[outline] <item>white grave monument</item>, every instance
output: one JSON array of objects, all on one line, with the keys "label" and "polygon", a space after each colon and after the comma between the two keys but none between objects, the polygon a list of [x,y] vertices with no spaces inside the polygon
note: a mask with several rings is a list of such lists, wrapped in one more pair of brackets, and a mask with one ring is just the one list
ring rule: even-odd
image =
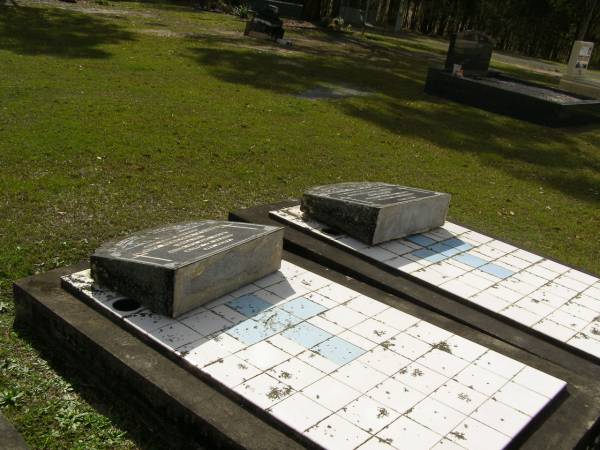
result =
[{"label": "white grave monument", "polygon": [[567,73],[560,81],[560,88],[569,92],[594,98],[600,98],[600,79],[596,80],[592,79],[588,73],[588,66],[591,59],[594,43],[582,41],[575,41],[572,50],[568,64]]}]

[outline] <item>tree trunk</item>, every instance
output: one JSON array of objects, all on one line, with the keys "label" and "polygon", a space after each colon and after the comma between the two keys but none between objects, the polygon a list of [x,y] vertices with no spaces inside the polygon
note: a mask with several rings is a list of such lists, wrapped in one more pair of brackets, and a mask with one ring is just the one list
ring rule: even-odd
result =
[{"label": "tree trunk", "polygon": [[589,5],[587,11],[579,28],[576,40],[580,40],[581,41],[585,40],[594,11],[594,10],[598,3],[598,0],[592,0],[589,2],[585,2]]}]

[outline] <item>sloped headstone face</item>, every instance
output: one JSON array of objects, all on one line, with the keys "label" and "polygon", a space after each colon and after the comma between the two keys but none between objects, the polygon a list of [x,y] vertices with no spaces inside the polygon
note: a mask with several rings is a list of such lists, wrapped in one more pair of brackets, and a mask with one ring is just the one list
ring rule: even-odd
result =
[{"label": "sloped headstone face", "polygon": [[465,75],[473,75],[486,76],[488,72],[494,45],[493,40],[485,34],[477,31],[464,31],[466,32],[457,33],[452,36],[449,47],[446,60],[445,67],[447,71],[452,71],[454,65],[461,65]]},{"label": "sloped headstone face", "polygon": [[305,192],[300,203],[302,211],[315,219],[325,223],[371,245],[429,230],[440,226],[445,222],[450,200],[449,194],[378,182],[359,182],[357,183],[342,183],[315,187]]},{"label": "sloped headstone face", "polygon": [[154,312],[175,317],[278,270],[280,266],[283,242],[283,228],[261,225],[222,221],[199,221],[168,226],[139,232],[121,240],[107,243],[97,249],[91,257],[91,273],[96,282],[140,302]]}]

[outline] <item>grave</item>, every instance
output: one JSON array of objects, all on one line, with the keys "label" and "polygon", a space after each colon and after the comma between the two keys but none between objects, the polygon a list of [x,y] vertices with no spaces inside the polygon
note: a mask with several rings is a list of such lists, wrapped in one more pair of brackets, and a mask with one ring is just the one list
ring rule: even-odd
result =
[{"label": "grave", "polygon": [[567,74],[560,79],[560,88],[566,91],[577,94],[586,96],[597,99],[600,99],[600,80],[595,80],[590,77],[588,73],[588,68],[594,46],[593,42],[575,41],[571,52],[567,67]]},{"label": "grave", "polygon": [[343,183],[314,187],[305,192],[301,201],[301,210],[313,218],[323,222],[371,245],[440,227],[445,221],[451,195],[442,193],[378,182],[362,182],[360,183]]},{"label": "grave", "polygon": [[451,40],[444,68],[429,68],[425,87],[425,93],[446,98],[493,112],[502,114],[539,124],[554,127],[589,124],[600,121],[600,101],[576,93],[572,93],[519,79],[496,71],[489,70],[493,41],[481,33],[470,31],[456,34]]},{"label": "grave", "polygon": [[159,427],[173,433],[171,444],[230,448],[377,448],[392,450],[395,443],[418,443],[426,448],[446,448],[456,445],[466,448],[502,448],[506,446],[571,448],[590,439],[590,428],[600,413],[595,368],[582,364],[567,368],[536,356],[462,323],[334,272],[286,252],[279,270],[174,318],[156,312],[107,287],[97,284],[85,264],[30,277],[14,284],[18,327],[28,324],[35,333],[111,393]]},{"label": "grave", "polygon": [[199,306],[279,269],[281,257],[283,230],[279,227],[218,221],[201,221],[174,225],[138,232],[124,239],[105,244],[95,251],[91,258],[91,274],[97,283],[115,290],[148,307],[154,312],[173,317],[179,316]]},{"label": "grave", "polygon": [[253,14],[246,24],[244,35],[265,38],[278,42],[283,42],[283,37],[285,32],[283,28],[283,22],[279,17],[279,11],[278,7],[272,4],[266,4]]}]

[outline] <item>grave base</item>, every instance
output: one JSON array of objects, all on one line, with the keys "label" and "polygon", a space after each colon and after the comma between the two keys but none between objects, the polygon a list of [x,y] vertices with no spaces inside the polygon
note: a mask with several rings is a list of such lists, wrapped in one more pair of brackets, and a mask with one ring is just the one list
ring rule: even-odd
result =
[{"label": "grave base", "polygon": [[573,93],[597,99],[600,99],[600,81],[596,81],[577,78],[570,78],[566,76],[561,78],[559,86],[562,90]]},{"label": "grave base", "polygon": [[29,448],[21,436],[4,416],[0,412],[0,448],[7,450],[26,450]]},{"label": "grave base", "polygon": [[[18,326],[27,326],[47,344],[60,351],[60,356],[80,367],[83,375],[96,385],[105,387],[107,393],[132,408],[158,433],[177,448],[254,448],[259,449],[302,448],[301,444],[257,417],[211,385],[196,377],[60,287],[60,276],[84,269],[85,264],[52,271],[15,282],[14,288]],[[586,367],[576,366],[564,368],[432,311],[336,273],[303,258],[286,253],[285,259],[399,309],[566,381],[566,392],[543,412],[510,445],[526,448],[571,448],[591,442],[595,434],[596,420],[600,413],[600,407],[596,400],[600,394],[596,381],[599,374],[590,375]]]},{"label": "grave base", "polygon": [[429,68],[425,89],[426,93],[438,96],[493,112],[513,117],[546,126],[557,127],[586,124],[600,122],[600,101],[543,86],[507,76],[499,73],[490,72],[488,77],[475,78],[454,76],[444,70],[433,68]]}]

